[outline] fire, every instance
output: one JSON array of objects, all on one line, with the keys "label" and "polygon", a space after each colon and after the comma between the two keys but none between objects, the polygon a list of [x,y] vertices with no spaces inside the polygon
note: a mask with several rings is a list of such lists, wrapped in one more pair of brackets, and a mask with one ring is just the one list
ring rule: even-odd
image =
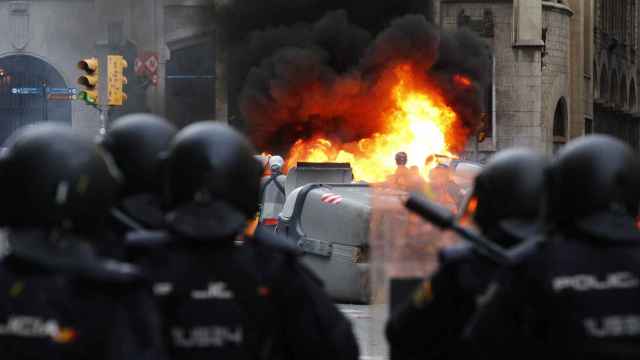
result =
[{"label": "fire", "polygon": [[344,143],[320,135],[308,140],[298,140],[293,146],[288,155],[287,168],[294,166],[298,161],[317,162],[350,162],[356,179],[375,183],[383,181],[396,171],[394,156],[398,151],[405,151],[409,156],[408,166],[416,165],[421,169],[430,155],[442,154],[454,157],[452,150],[459,149],[466,136],[466,130],[461,126],[456,113],[447,103],[437,88],[430,84],[423,73],[415,70],[411,65],[404,64],[393,67],[391,75],[394,80],[387,93],[393,100],[389,109],[379,115],[385,120],[385,128],[369,137],[354,142]]},{"label": "fire", "polygon": [[459,86],[463,88],[467,88],[471,87],[472,83],[471,79],[470,79],[467,77],[459,74],[455,74],[453,78],[454,82]]}]

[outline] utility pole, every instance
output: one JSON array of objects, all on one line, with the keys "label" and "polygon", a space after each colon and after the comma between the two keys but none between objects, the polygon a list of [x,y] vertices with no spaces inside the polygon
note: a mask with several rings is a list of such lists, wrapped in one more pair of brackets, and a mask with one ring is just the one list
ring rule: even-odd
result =
[{"label": "utility pole", "polygon": [[107,129],[109,125],[109,114],[110,108],[107,104],[107,106],[97,106],[96,108],[98,109],[99,113],[99,118],[101,126],[99,132],[100,135],[103,136],[107,133]]},{"label": "utility pole", "polygon": [[48,98],[47,89],[48,85],[44,80],[41,85],[42,90],[43,102],[43,121],[48,121]]}]

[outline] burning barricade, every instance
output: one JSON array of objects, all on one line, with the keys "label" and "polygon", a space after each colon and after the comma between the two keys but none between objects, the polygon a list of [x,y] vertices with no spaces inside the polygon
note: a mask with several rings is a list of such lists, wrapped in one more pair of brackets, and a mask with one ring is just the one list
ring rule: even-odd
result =
[{"label": "burning barricade", "polygon": [[[276,212],[270,210],[282,207],[275,228],[302,248],[306,254],[304,261],[323,279],[330,294],[337,300],[367,303],[378,290],[372,288],[372,257],[385,254],[417,264],[427,256],[432,260],[440,245],[441,236],[430,227],[397,207],[413,191],[420,192],[456,211],[478,166],[458,159],[471,135],[476,132],[482,116],[483,90],[487,88],[490,57],[485,44],[468,32],[441,33],[419,15],[408,15],[395,20],[374,38],[349,22],[346,12],[332,12],[316,22],[253,33],[255,41],[238,46],[255,56],[246,59],[253,65],[236,77],[244,79],[238,107],[255,144],[263,151],[285,154],[284,176],[264,178],[271,185],[264,195],[277,194],[263,202],[263,226],[273,226]],[[407,274],[416,269],[398,261],[397,271]],[[276,197],[285,204],[272,206]],[[397,153],[404,153],[404,159],[396,159]]]},{"label": "burning barricade", "polygon": [[[297,244],[306,254],[303,261],[325,282],[327,291],[337,300],[352,302],[368,302],[378,296],[370,280],[379,278],[380,266],[371,267],[371,252],[393,263],[392,270],[386,269],[382,273],[408,277],[422,275],[435,264],[437,251],[451,240],[415,216],[407,213],[400,205],[410,192],[420,192],[455,212],[461,203],[474,175],[480,169],[479,165],[459,160],[454,152],[460,151],[469,132],[454,109],[450,107],[439,89],[411,65],[401,64],[386,72],[379,89],[389,101],[379,116],[384,118],[384,126],[371,136],[350,142],[318,135],[307,139],[298,139],[287,153],[285,171],[289,171],[287,177],[265,177],[272,186],[264,191],[263,226],[272,226],[274,222],[273,197],[285,202],[275,207],[282,209],[275,230]],[[456,75],[460,86],[470,86],[466,77]]]},{"label": "burning barricade", "polygon": [[[368,303],[371,299],[371,252],[374,248],[377,255],[394,253],[393,258],[401,260],[407,267],[397,271],[417,270],[419,262],[410,259],[424,260],[425,254],[429,254],[431,261],[442,244],[433,241],[434,237],[440,240],[440,233],[414,216],[407,213],[401,205],[408,195],[407,189],[392,186],[386,181],[378,183],[354,182],[353,168],[347,163],[317,163],[301,162],[291,169],[285,178],[283,174],[286,201],[281,206],[275,231],[297,244],[305,254],[303,261],[323,280],[330,295],[340,301]],[[479,165],[457,160],[449,163],[453,174],[446,178],[460,189],[467,189],[472,180],[466,177],[475,175],[469,168],[479,169]],[[264,199],[270,198],[273,194],[264,193]],[[272,187],[270,191],[275,192],[282,191]],[[428,190],[429,182],[424,181]],[[271,226],[270,222],[262,226]],[[459,173],[456,169],[465,170]]]}]

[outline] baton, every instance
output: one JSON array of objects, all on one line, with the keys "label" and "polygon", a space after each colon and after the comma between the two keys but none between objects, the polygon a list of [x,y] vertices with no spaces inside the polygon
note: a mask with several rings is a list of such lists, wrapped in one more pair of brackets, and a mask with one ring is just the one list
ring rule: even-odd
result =
[{"label": "baton", "polygon": [[513,264],[515,259],[511,256],[503,249],[471,230],[459,224],[456,220],[455,214],[446,208],[438,204],[427,199],[424,195],[417,193],[412,193],[405,204],[406,208],[422,217],[424,219],[432,223],[439,228],[451,230],[473,244],[478,251],[500,265],[504,265]]}]

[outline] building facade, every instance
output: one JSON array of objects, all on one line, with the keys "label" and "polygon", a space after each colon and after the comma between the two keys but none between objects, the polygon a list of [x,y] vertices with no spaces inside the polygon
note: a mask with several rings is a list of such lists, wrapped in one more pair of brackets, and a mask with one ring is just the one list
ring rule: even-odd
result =
[{"label": "building facade", "polygon": [[640,109],[637,98],[640,70],[638,66],[639,54],[639,36],[638,17],[640,13],[640,1],[632,0],[619,0],[615,1],[597,0],[595,4],[594,44],[595,52],[593,60],[595,101],[594,108],[594,121],[589,130],[614,135],[625,140],[639,150],[640,120]]},{"label": "building facade", "polygon": [[111,119],[126,113],[141,111],[152,111],[166,116],[179,125],[189,121],[212,118],[225,111],[224,106],[216,106],[216,98],[224,102],[225,91],[217,91],[220,84],[217,74],[215,36],[211,20],[213,0],[90,0],[12,1],[0,0],[0,62],[0,140],[4,139],[14,128],[43,120],[67,122],[91,135],[95,135],[101,125],[97,110],[79,101],[61,101],[47,98],[43,92],[29,95],[15,94],[16,88],[77,88],[76,80],[80,73],[76,66],[80,59],[97,56],[106,64],[106,54],[119,54],[125,57],[129,65],[125,75],[130,80],[125,90],[129,98],[124,107],[113,109]]},{"label": "building facade", "polygon": [[[594,132],[612,134],[640,149],[640,105],[638,99],[640,28],[638,23],[640,0],[432,0],[434,20],[443,29],[469,28],[483,38],[491,49],[493,80],[486,92],[487,138],[468,147],[468,155],[482,160],[497,150],[513,146],[526,146],[552,153],[571,138]],[[79,101],[49,101],[44,96],[11,94],[15,87],[77,87],[76,80],[80,73],[76,66],[79,59],[113,53],[125,55],[129,64],[126,106],[113,110],[111,118],[134,111],[151,111],[166,116],[179,126],[198,119],[226,118],[225,72],[217,48],[211,14],[216,0],[24,0],[18,1],[0,0],[0,83],[0,141],[17,127],[43,120],[55,120],[69,123],[91,135],[96,134],[101,124],[97,110]],[[136,59],[149,62],[151,70],[136,71]]]},{"label": "building facade", "polygon": [[471,0],[442,0],[434,2],[435,21],[444,29],[470,28],[484,38],[491,50],[493,63],[492,87],[487,91],[487,111],[491,117],[489,136],[483,141],[470,147],[469,152],[481,160],[498,150],[514,146],[526,146],[551,154],[571,138],[585,134],[585,129],[593,129],[593,46],[593,3],[588,0],[561,1],[515,0],[476,1]]}]

